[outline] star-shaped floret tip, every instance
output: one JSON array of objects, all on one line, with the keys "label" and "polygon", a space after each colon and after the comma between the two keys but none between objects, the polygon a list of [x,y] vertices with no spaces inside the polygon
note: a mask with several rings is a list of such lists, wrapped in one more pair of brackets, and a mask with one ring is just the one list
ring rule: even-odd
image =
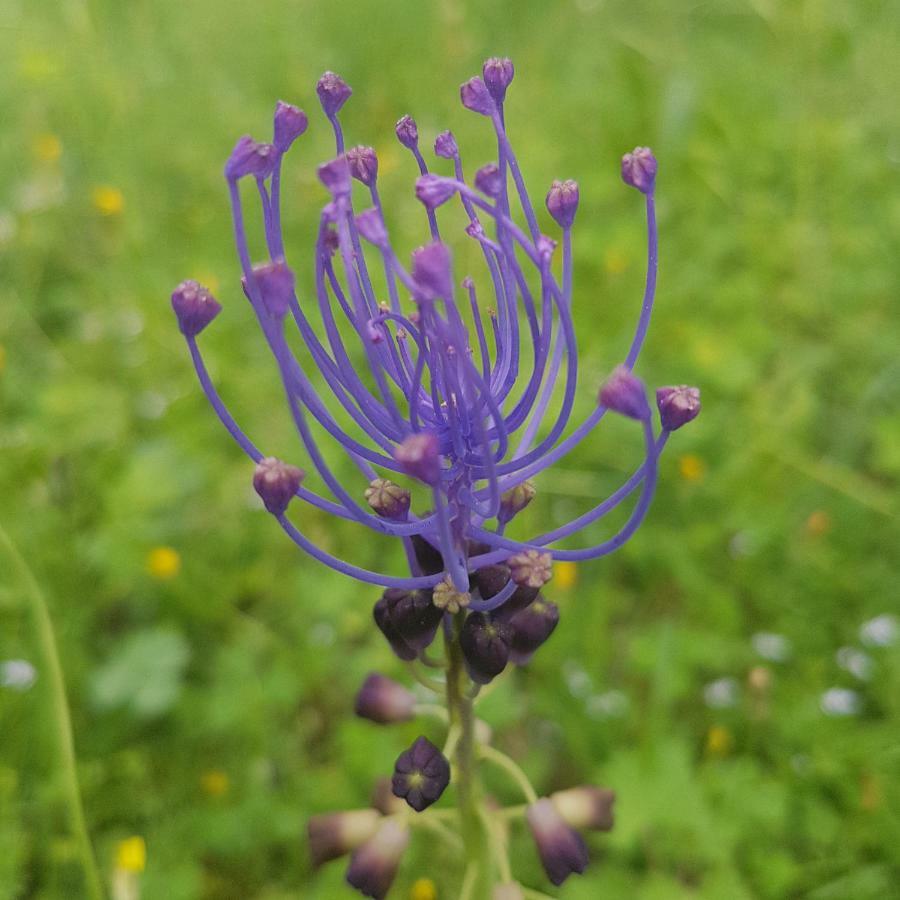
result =
[{"label": "star-shaped floret tip", "polygon": [[460,98],[465,107],[482,115],[491,116],[496,109],[494,101],[483,79],[476,75],[462,84],[460,88]]},{"label": "star-shaped floret tip", "polygon": [[222,307],[206,287],[193,280],[185,280],[174,290],[171,296],[171,304],[176,315],[180,331],[187,337],[193,337],[200,333],[221,311]]},{"label": "star-shaped floret tip", "polygon": [[453,159],[457,157],[459,153],[458,146],[454,136],[451,131],[447,130],[438,134],[434,143],[434,151],[437,156],[447,159]]},{"label": "star-shaped floret tip", "polygon": [[365,499],[373,510],[381,517],[396,521],[406,521],[411,503],[411,496],[409,491],[387,479],[381,478],[375,478],[369,485],[365,491]]},{"label": "star-shaped floret tip", "polygon": [[643,193],[648,194],[653,191],[658,167],[657,161],[650,149],[646,147],[637,147],[633,152],[623,155],[621,165],[622,179],[627,184],[634,187]]},{"label": "star-shaped floret tip", "polygon": [[552,555],[547,552],[542,552],[535,549],[530,549],[511,556],[506,562],[510,570],[510,576],[517,585],[539,589],[552,578]]},{"label": "star-shaped floret tip", "polygon": [[576,181],[570,179],[565,181],[557,180],[553,181],[546,197],[546,207],[553,218],[561,228],[570,228],[574,221],[579,202],[579,187]]},{"label": "star-shaped floret tip", "polygon": [[300,469],[273,457],[266,457],[259,461],[254,471],[253,486],[269,512],[277,516],[283,515],[299,488],[305,473]]},{"label": "star-shaped floret tip", "polygon": [[657,388],[656,398],[662,426],[667,431],[674,431],[696,418],[701,409],[699,389],[692,386],[681,385]]},{"label": "star-shaped floret tip", "polygon": [[514,77],[514,66],[510,58],[492,57],[485,61],[482,74],[484,82],[490,94],[497,103],[502,103],[505,97],[508,88]]},{"label": "star-shaped floret tip", "polygon": [[317,93],[324,112],[328,118],[332,118],[342,107],[352,94],[352,90],[342,78],[334,72],[327,71],[320,77],[316,87]]},{"label": "star-shaped floret tip", "polygon": [[347,151],[346,156],[351,176],[367,186],[374,184],[377,178],[378,168],[378,160],[375,150],[368,146],[357,146]]},{"label": "star-shaped floret tip", "polygon": [[407,721],[413,718],[416,701],[415,695],[401,684],[379,673],[370,673],[357,693],[354,709],[357,716],[368,719],[379,724],[391,724]]},{"label": "star-shaped floret tip", "polygon": [[450,781],[450,766],[448,761],[437,747],[422,735],[415,741],[411,747],[400,755],[395,764],[392,786],[395,795],[404,799],[411,808],[419,813],[434,803],[442,794]]},{"label": "star-shaped floret tip", "polygon": [[270,144],[258,142],[248,135],[244,135],[239,139],[226,163],[225,170],[225,176],[230,181],[235,181],[247,175],[251,175],[259,179],[265,179],[272,173],[277,156],[274,146]]},{"label": "star-shaped floret tip", "polygon": [[494,620],[484,613],[472,612],[467,617],[460,632],[459,641],[467,671],[472,680],[479,684],[486,684],[502,672],[508,663],[510,651],[511,631],[507,624]]},{"label": "star-shaped floret tip", "polygon": [[304,111],[296,106],[279,100],[276,105],[273,121],[273,129],[274,135],[273,144],[279,152],[286,152],[297,138],[301,136],[308,128],[308,118]]},{"label": "star-shaped floret tip", "polygon": [[411,150],[417,147],[419,138],[417,124],[413,118],[408,115],[403,115],[397,122],[395,126],[395,133],[397,138],[401,144]]},{"label": "star-shaped floret tip", "polygon": [[613,411],[630,418],[642,421],[650,419],[650,410],[643,382],[639,379],[625,366],[618,366],[612,373],[602,387],[599,394],[599,403]]},{"label": "star-shaped floret tip", "polygon": [[433,605],[440,610],[454,615],[470,605],[470,593],[457,590],[449,577],[435,586],[432,599]]},{"label": "star-shaped floret tip", "polygon": [[582,837],[566,823],[549,798],[542,798],[529,806],[526,812],[526,819],[538,850],[541,861],[549,879],[555,885],[560,885],[573,873],[582,874],[589,862],[589,858],[587,848]]}]

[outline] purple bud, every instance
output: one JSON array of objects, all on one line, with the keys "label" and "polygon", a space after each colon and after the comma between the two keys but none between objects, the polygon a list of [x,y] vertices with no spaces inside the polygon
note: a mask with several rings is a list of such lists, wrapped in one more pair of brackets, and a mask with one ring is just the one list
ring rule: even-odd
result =
[{"label": "purple bud", "polygon": [[491,57],[483,64],[483,80],[491,96],[499,103],[503,102],[508,87],[514,76],[514,67],[512,62],[509,58]]},{"label": "purple bud", "polygon": [[378,673],[370,673],[357,694],[355,702],[355,712],[357,716],[368,719],[379,724],[389,724],[406,721],[413,719],[416,700],[415,695],[398,682]]},{"label": "purple bud", "polygon": [[395,521],[406,521],[410,507],[411,496],[409,491],[386,479],[376,478],[369,485],[365,492],[365,499],[373,510],[381,517]]},{"label": "purple bud", "polygon": [[417,125],[414,119],[408,115],[403,115],[397,122],[395,126],[395,133],[400,143],[411,150],[418,146],[418,132]]},{"label": "purple bud", "polygon": [[420,299],[432,300],[436,298],[450,300],[453,292],[452,282],[451,257],[449,248],[439,240],[415,250],[412,255],[411,275],[420,289]]},{"label": "purple bud", "polygon": [[358,231],[363,238],[378,247],[385,248],[388,244],[388,237],[381,214],[375,207],[365,210],[357,215],[355,220]]},{"label": "purple bud", "polygon": [[318,815],[310,818],[307,825],[309,844],[313,863],[315,867],[346,854],[370,839],[376,832],[382,816],[374,809],[365,809]]},{"label": "purple bud", "polygon": [[416,181],[415,190],[417,199],[429,210],[433,210],[449,200],[456,192],[456,187],[448,180],[440,176],[432,174],[421,175]]},{"label": "purple bud", "polygon": [[643,383],[626,366],[618,366],[601,388],[599,395],[599,403],[620,414],[638,420],[645,421],[650,418],[651,413]]},{"label": "purple bud", "polygon": [[432,590],[412,590],[400,592],[389,597],[390,620],[397,633],[407,646],[417,652],[424,650],[433,642],[438,627],[442,619],[442,611],[434,604]]},{"label": "purple bud", "polygon": [[419,813],[438,800],[450,781],[450,766],[448,761],[437,747],[422,735],[414,743],[411,747],[399,756],[396,762],[392,781],[393,791],[395,795],[404,799],[411,808]]},{"label": "purple bud", "polygon": [[625,183],[636,188],[644,194],[650,194],[653,190],[658,166],[657,161],[649,148],[643,147],[638,147],[630,153],[625,154],[622,158],[621,166],[622,178]]},{"label": "purple bud", "polygon": [[292,271],[282,259],[259,265],[253,268],[254,279],[260,294],[260,299],[265,310],[270,316],[276,319],[283,318],[289,309],[291,301],[294,295],[294,276]]},{"label": "purple bud", "polygon": [[447,159],[455,159],[459,153],[458,146],[454,136],[451,131],[447,130],[437,135],[434,145],[434,151],[437,156]]},{"label": "purple bud", "polygon": [[657,404],[663,429],[667,431],[674,431],[696,418],[701,409],[699,388],[685,385],[658,388],[656,394]]},{"label": "purple bud", "polygon": [[401,466],[404,473],[433,486],[440,482],[442,470],[438,438],[433,432],[424,431],[410,435],[394,449],[394,458]]},{"label": "purple bud", "polygon": [[464,106],[473,111],[486,116],[491,116],[495,110],[495,104],[485,83],[481,77],[475,76],[461,85],[460,90],[460,97]]},{"label": "purple bud", "polygon": [[272,173],[276,158],[275,149],[272,144],[259,143],[246,134],[238,140],[225,166],[225,177],[231,181],[235,181],[247,175],[251,175],[260,178],[266,178]]},{"label": "purple bud", "polygon": [[547,267],[550,263],[557,246],[557,242],[553,239],[545,235],[540,235],[536,243],[536,249],[540,258],[542,263]]},{"label": "purple bud", "polygon": [[377,626],[387,640],[395,654],[404,661],[411,661],[417,657],[417,651],[408,645],[402,637],[393,621],[391,611],[398,598],[406,592],[401,589],[391,588],[385,591],[376,603],[373,610],[373,615]]},{"label": "purple bud", "polygon": [[571,873],[582,874],[589,862],[588,852],[585,843],[579,834],[567,825],[549,798],[542,798],[527,808],[526,818],[544,868],[551,882],[559,887]]},{"label": "purple bud", "polygon": [[295,106],[279,100],[276,105],[274,116],[274,136],[273,143],[276,149],[283,153],[287,151],[295,140],[307,130],[308,124],[308,119],[304,111]]},{"label": "purple bud", "polygon": [[552,794],[550,799],[557,811],[567,824],[574,828],[602,831],[610,831],[613,827],[614,821],[613,810],[616,794],[612,790],[591,785],[584,785]]},{"label": "purple bud", "polygon": [[489,163],[478,170],[475,175],[474,182],[476,188],[489,197],[496,198],[500,196],[503,186],[503,180],[498,166],[493,163]]},{"label": "purple bud", "polygon": [[420,535],[414,534],[411,539],[417,562],[425,575],[431,575],[438,574],[444,571],[445,567],[442,555],[439,550]]},{"label": "purple bud", "polygon": [[[495,564],[480,568],[473,574],[473,582],[478,591],[481,598],[486,600],[494,596],[507,585],[511,577],[509,567],[503,564]],[[521,591],[527,593],[527,599],[523,596],[518,597],[521,605],[516,608],[521,608],[531,602],[537,596],[538,588],[518,587],[514,593],[501,609],[505,610]]]},{"label": "purple bud", "polygon": [[302,470],[273,457],[265,457],[256,466],[253,478],[254,488],[263,501],[267,510],[274,515],[278,516],[282,515],[297,492],[305,474]]},{"label": "purple bud", "polygon": [[535,549],[530,549],[514,555],[507,560],[512,579],[519,585],[539,589],[552,578],[552,555],[547,552],[542,552]]},{"label": "purple bud", "polygon": [[374,900],[384,900],[388,893],[397,873],[401,859],[409,843],[409,828],[398,819],[386,818],[381,821],[374,836],[354,851],[346,875],[346,879],[350,886]]},{"label": "purple bud", "polygon": [[319,166],[317,173],[321,182],[335,199],[349,194],[351,190],[351,179],[350,170],[346,156],[342,154],[329,162]]},{"label": "purple bud", "polygon": [[512,518],[528,506],[535,496],[536,490],[532,481],[525,480],[502,494],[499,511],[497,517],[499,522],[505,526]]},{"label": "purple bud", "polygon": [[322,243],[324,251],[331,257],[339,250],[339,237],[336,231],[332,228],[326,228],[322,236]]},{"label": "purple bud", "polygon": [[326,71],[317,82],[316,90],[323,109],[328,118],[332,118],[341,108],[352,93],[351,89],[341,77],[330,71]]},{"label": "purple bud", "polygon": [[358,146],[347,151],[346,156],[351,175],[365,185],[370,186],[376,182],[378,168],[378,162],[376,154],[372,147]]},{"label": "purple bud", "polygon": [[552,183],[546,198],[546,206],[554,220],[563,228],[570,228],[574,221],[579,202],[579,188],[577,182],[573,180],[560,181],[555,179]]},{"label": "purple bud", "polygon": [[511,645],[510,660],[517,665],[525,665],[533,654],[551,636],[559,621],[559,610],[555,604],[539,595],[532,603],[512,616],[508,622],[511,632]]},{"label": "purple bud", "polygon": [[468,615],[461,630],[459,639],[467,671],[474,682],[484,685],[501,673],[506,666],[509,658],[511,633],[506,623],[494,620],[482,613],[473,612]]},{"label": "purple bud", "polygon": [[193,337],[200,333],[220,312],[222,307],[206,287],[193,280],[185,280],[174,290],[171,296],[171,304],[177,318],[180,330],[186,337]]}]

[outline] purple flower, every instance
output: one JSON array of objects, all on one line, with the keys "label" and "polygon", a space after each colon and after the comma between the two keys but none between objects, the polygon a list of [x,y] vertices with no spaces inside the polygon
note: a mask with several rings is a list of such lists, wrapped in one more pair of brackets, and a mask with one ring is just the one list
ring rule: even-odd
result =
[{"label": "purple flower", "polygon": [[320,180],[335,199],[348,195],[351,189],[351,172],[346,155],[342,154],[329,162],[320,166],[317,173]]},{"label": "purple flower", "polygon": [[308,119],[304,111],[297,107],[279,100],[276,105],[273,124],[274,132],[273,144],[279,152],[286,152],[295,140],[307,130],[308,124]]},{"label": "purple flower", "polygon": [[422,735],[414,743],[411,747],[399,756],[396,762],[392,781],[393,791],[396,796],[404,799],[411,808],[419,813],[438,800],[450,781],[450,764],[438,748]]},{"label": "purple flower", "polygon": [[633,152],[623,155],[621,166],[622,178],[625,183],[636,188],[646,194],[652,193],[654,186],[657,169],[657,161],[648,147],[637,147]]},{"label": "purple flower", "polygon": [[374,208],[370,208],[356,215],[356,226],[361,236],[366,240],[379,247],[388,247],[388,236],[380,213]]},{"label": "purple flower", "polygon": [[410,149],[415,149],[418,145],[418,132],[417,125],[414,119],[408,115],[403,115],[397,122],[395,126],[395,133],[397,138],[402,145]]},{"label": "purple flower", "polygon": [[353,852],[346,876],[347,882],[362,894],[375,900],[384,900],[396,876],[400,861],[409,843],[409,827],[399,820],[392,817],[382,820],[373,836]]},{"label": "purple flower", "polygon": [[279,516],[283,515],[289,504],[296,494],[304,477],[304,471],[273,457],[268,457],[261,460],[256,467],[253,478],[254,489],[263,501],[267,510],[274,515]]},{"label": "purple flower", "polygon": [[376,154],[372,147],[358,146],[347,151],[346,156],[351,176],[365,185],[369,186],[375,183],[378,170],[378,162]]},{"label": "purple flower", "polygon": [[434,145],[434,151],[437,156],[448,159],[453,159],[457,157],[459,153],[458,146],[454,136],[451,131],[447,130],[437,135]]},{"label": "purple flower", "polygon": [[451,260],[449,248],[441,242],[437,241],[413,251],[411,274],[418,287],[422,299],[433,299],[440,298],[449,300],[452,294],[452,277]]},{"label": "purple flower", "polygon": [[226,178],[233,181],[249,175],[259,178],[266,178],[272,173],[275,163],[276,155],[274,145],[256,142],[249,136],[245,135],[239,139],[226,163],[225,170]]},{"label": "purple flower", "polygon": [[185,280],[173,292],[171,298],[172,307],[176,314],[181,332],[187,337],[193,337],[200,333],[220,312],[222,307],[206,287],[193,280]]},{"label": "purple flower", "polygon": [[365,499],[377,514],[391,520],[400,521],[406,521],[410,507],[411,496],[409,491],[384,478],[375,478],[365,492]]},{"label": "purple flower", "polygon": [[542,798],[528,807],[526,814],[526,819],[537,847],[541,861],[548,877],[554,885],[561,885],[571,873],[582,874],[589,862],[588,852],[584,842],[579,834],[566,824],[550,799]]},{"label": "purple flower", "polygon": [[699,388],[684,385],[658,388],[656,394],[657,403],[663,428],[667,431],[674,431],[696,418],[701,409]]},{"label": "purple flower", "polygon": [[437,485],[441,478],[441,469],[438,437],[432,432],[423,431],[409,436],[397,446],[394,452],[394,458],[400,465],[403,472],[430,485]]},{"label": "purple flower", "polygon": [[503,181],[499,168],[495,163],[489,163],[481,168],[477,171],[474,179],[475,185],[480,191],[491,198],[495,198],[499,197],[502,191]]},{"label": "purple flower", "polygon": [[510,628],[505,623],[493,620],[483,613],[473,612],[468,615],[460,633],[460,642],[467,670],[473,681],[480,684],[486,684],[503,671],[509,659],[511,634]]},{"label": "purple flower", "polygon": [[370,673],[357,694],[354,707],[357,715],[380,724],[391,724],[412,719],[417,698],[401,684],[379,673]]},{"label": "purple flower", "polygon": [[502,103],[509,85],[512,81],[514,76],[514,67],[512,61],[508,58],[492,57],[483,64],[483,81],[491,95],[497,103]]},{"label": "purple flower", "polygon": [[579,202],[579,190],[577,182],[573,180],[561,181],[557,180],[552,182],[551,187],[546,198],[546,206],[551,215],[560,227],[569,228],[573,225]]},{"label": "purple flower", "polygon": [[555,604],[545,599],[540,594],[523,609],[513,614],[509,621],[509,628],[511,633],[510,648],[510,660],[518,665],[525,665],[534,653],[551,636],[559,621],[559,610]]},{"label": "purple flower", "polygon": [[253,274],[262,307],[269,316],[275,319],[281,319],[286,315],[294,294],[294,276],[292,270],[280,259],[254,267]]},{"label": "purple flower", "polygon": [[426,174],[416,180],[415,191],[417,197],[427,209],[433,210],[449,200],[456,192],[456,187],[448,180],[435,175]]},{"label": "purple flower", "polygon": [[461,85],[460,90],[460,97],[464,106],[473,111],[486,116],[491,116],[495,110],[495,105],[492,97],[483,79],[476,76]]},{"label": "purple flower", "polygon": [[316,88],[319,99],[326,116],[330,118],[334,117],[351,95],[353,91],[340,76],[328,70],[320,77]]},{"label": "purple flower", "polygon": [[618,366],[602,387],[599,396],[599,402],[604,406],[622,415],[639,420],[647,420],[650,416],[650,410],[643,383],[624,366]]}]

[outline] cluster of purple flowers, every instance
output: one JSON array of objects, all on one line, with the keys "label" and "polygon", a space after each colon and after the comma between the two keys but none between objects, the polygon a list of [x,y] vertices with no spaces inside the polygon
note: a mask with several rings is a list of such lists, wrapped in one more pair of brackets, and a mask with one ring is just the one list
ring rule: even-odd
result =
[{"label": "cluster of purple flowers", "polygon": [[[421,150],[417,125],[409,115],[399,119],[394,132],[419,171],[414,194],[423,205],[431,238],[404,265],[391,243],[378,186],[378,156],[371,146],[346,147],[339,115],[352,90],[339,76],[327,72],[316,85],[320,103],[334,133],[337,155],[317,169],[327,194],[311,254],[315,285],[299,290],[284,245],[281,224],[282,158],[308,127],[307,115],[291,104],[277,103],[271,144],[241,137],[225,166],[243,286],[280,373],[288,406],[308,457],[332,498],[306,488],[302,469],[263,454],[234,421],[211,382],[196,337],[222,309],[210,292],[192,280],[179,285],[171,299],[203,389],[226,428],[256,464],[253,483],[266,508],[300,549],[339,572],[386,589],[374,608],[375,621],[399,658],[411,661],[422,655],[440,629],[460,647],[466,671],[476,685],[488,683],[510,663],[524,664],[557,627],[559,609],[541,593],[556,560],[583,561],[610,554],[630,538],[646,515],[656,484],[658,459],[670,434],[699,414],[699,391],[686,386],[660,388],[655,396],[661,425],[657,432],[644,386],[632,371],[646,336],[656,284],[657,244],[654,197],[657,162],[648,148],[638,148],[622,158],[622,179],[644,196],[648,227],[647,284],[634,336],[622,362],[599,389],[594,410],[565,436],[576,398],[578,361],[573,319],[573,228],[580,198],[576,181],[553,181],[546,195],[546,209],[561,231],[560,240],[543,234],[506,129],[503,101],[515,71],[507,59],[492,59],[460,91],[463,106],[486,118],[496,137],[497,157],[466,180],[458,144],[450,130],[436,136],[433,152],[449,164],[450,174],[431,173]],[[532,480],[585,440],[609,410],[637,421],[644,436],[645,458],[617,491],[567,524],[523,539],[506,536],[506,528],[536,495]],[[363,569],[316,546],[286,513],[293,499],[403,542],[411,574],[393,575]],[[451,773],[440,751],[423,738],[398,760],[393,790],[417,810],[436,801]],[[487,307],[473,277],[458,278],[441,229],[442,207],[455,200],[461,205],[465,236],[474,243],[491,292]],[[374,675],[357,697],[357,711],[379,722],[410,718],[415,700],[399,685]],[[558,544],[600,519],[638,490],[637,503],[617,534],[584,549],[560,549]],[[240,180],[255,181],[263,213],[268,259],[253,265],[244,223]],[[312,433],[315,421],[362,474],[358,488],[338,479]],[[566,864],[543,860],[553,881],[583,867],[583,843],[568,841]],[[549,832],[557,809],[547,799],[529,809],[528,820],[536,837]],[[403,834],[368,816],[369,840],[395,849],[405,846]],[[413,512],[411,490],[392,479],[405,478],[427,490],[427,510]],[[309,376],[314,369],[352,430],[342,426]],[[305,369],[286,334],[289,321],[296,329],[309,362]],[[350,882],[373,897],[382,893],[352,878]],[[317,330],[311,321],[313,309],[322,321]],[[561,240],[561,263],[554,261]]]}]

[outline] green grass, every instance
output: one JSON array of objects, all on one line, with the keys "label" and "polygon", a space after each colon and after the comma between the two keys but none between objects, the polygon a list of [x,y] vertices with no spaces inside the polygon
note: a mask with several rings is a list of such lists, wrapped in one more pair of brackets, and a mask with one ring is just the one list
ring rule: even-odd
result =
[{"label": "green grass", "polygon": [[[617,178],[620,153],[645,142],[658,153],[662,255],[659,303],[639,372],[651,383],[699,383],[705,411],[665,452],[659,493],[644,529],[618,556],[579,567],[576,585],[556,591],[563,619],[554,640],[487,705],[485,714],[543,792],[579,780],[608,784],[619,791],[616,831],[595,841],[595,865],[558,892],[561,898],[882,900],[900,896],[900,645],[873,650],[873,677],[861,682],[837,666],[834,655],[872,615],[900,611],[900,358],[899,11],[891,0],[714,0],[710,2],[388,2],[3,0],[0,18],[0,520],[47,596],[68,688],[81,793],[103,878],[112,872],[121,840],[138,835],[147,842],[141,895],[149,900],[343,898],[341,865],[311,873],[301,835],[309,813],[366,804],[373,779],[387,772],[416,727],[382,731],[352,719],[352,695],[369,669],[398,670],[369,619],[377,591],[346,582],[298,554],[250,500],[249,467],[206,408],[167,302],[182,277],[216,277],[226,310],[203,340],[217,382],[250,432],[271,452],[291,454],[294,446],[280,392],[237,282],[221,165],[238,134],[265,134],[276,97],[315,109],[314,80],[327,67],[342,72],[356,91],[345,112],[350,141],[375,144],[398,243],[409,249],[425,236],[411,191],[412,167],[394,146],[392,122],[411,111],[426,139],[452,126],[471,166],[492,158],[484,121],[460,108],[455,89],[493,51],[512,55],[517,67],[507,120],[536,195],[555,177],[578,177],[583,190],[576,237],[576,320],[583,357],[582,410],[627,343],[642,289],[641,202]],[[25,583],[0,562],[0,659],[26,658],[39,668],[31,691],[0,690],[0,899],[86,897],[52,688]],[[612,422],[544,482],[525,526],[566,517],[618,482],[640,452],[632,429]],[[323,197],[313,167],[329,155],[328,133],[316,115],[311,130],[288,160],[286,225],[290,247],[306,248]],[[307,529],[363,565],[402,565],[399,550],[312,516]],[[459,881],[441,850],[418,841],[405,862],[395,895],[429,875],[449,900]],[[859,691],[860,715],[826,718],[818,699],[832,685]],[[787,636],[793,653],[781,664],[760,660],[750,640],[760,630]],[[738,680],[738,705],[720,711],[703,704],[703,686],[725,676]],[[152,577],[146,557],[160,545],[177,549],[182,567],[169,581]],[[514,867],[529,884],[543,884],[525,835],[514,835]],[[102,216],[94,192],[106,186],[121,191],[122,211]],[[754,693],[747,676],[762,664],[772,682]],[[612,690],[626,698],[619,715],[604,715]]]}]

